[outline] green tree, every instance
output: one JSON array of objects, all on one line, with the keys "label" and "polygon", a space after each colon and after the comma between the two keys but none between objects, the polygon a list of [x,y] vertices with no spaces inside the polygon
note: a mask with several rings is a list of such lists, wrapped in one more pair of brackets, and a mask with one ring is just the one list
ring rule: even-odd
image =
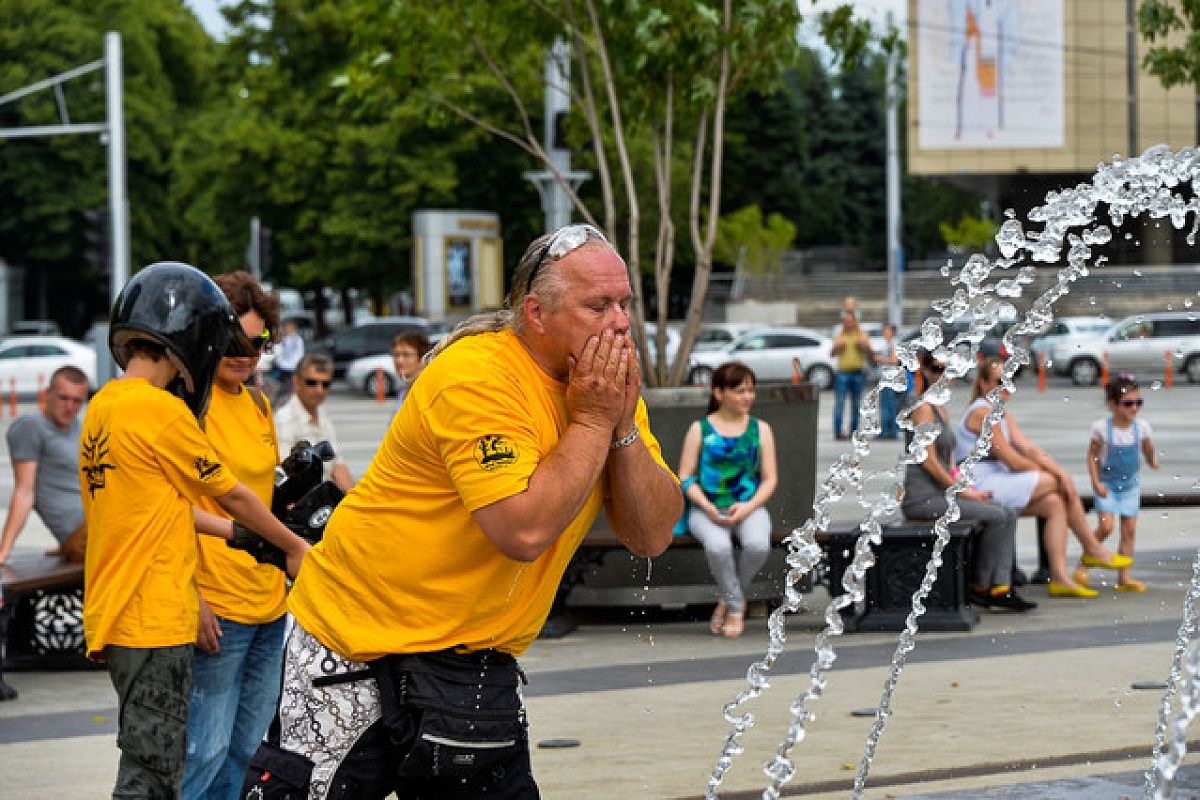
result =
[{"label": "green tree", "polygon": [[[128,196],[133,268],[160,259],[179,257],[186,234],[171,203],[171,148],[205,100],[209,90],[213,54],[209,39],[193,15],[177,0],[0,0],[0,95],[102,58],[104,31],[119,30],[123,40]],[[84,210],[107,206],[106,153],[97,136],[77,135],[0,141],[0,258],[26,268],[26,298],[33,312],[58,318],[68,332],[78,334],[108,308],[108,278],[84,263]],[[102,71],[69,81],[63,88],[71,122],[102,121],[105,115]],[[43,91],[0,107],[0,128],[58,124],[60,119],[53,91]]]},{"label": "green tree", "polygon": [[[459,117],[523,150],[537,168],[551,166],[542,145],[540,117],[544,52],[558,36],[572,47],[571,89],[575,112],[567,126],[572,142],[588,148],[586,159],[596,175],[585,198],[572,193],[578,213],[619,239],[632,269],[640,275],[643,253],[649,250],[654,298],[660,323],[664,321],[676,249],[677,207],[686,205],[683,221],[695,263],[690,304],[681,355],[668,373],[666,364],[651,365],[651,383],[681,382],[706,292],[720,207],[727,103],[746,87],[770,84],[794,54],[797,6],[788,0],[748,2],[673,0],[652,4],[623,0],[556,0],[536,3],[484,0],[449,5],[429,1],[389,5],[385,11],[369,0],[358,0],[355,42],[360,55],[346,72],[347,93],[359,107],[372,107],[386,92],[412,92],[443,113]],[[686,196],[678,203],[675,190],[680,173],[687,176]],[[642,303],[635,303],[635,331],[641,332]],[[635,281],[635,295],[642,300],[641,281]]]},{"label": "green tree", "polygon": [[963,213],[957,223],[939,222],[939,230],[948,249],[956,253],[979,252],[993,245],[995,236],[999,229],[998,225],[990,219],[984,219]]},{"label": "green tree", "polygon": [[755,204],[722,217],[718,224],[718,232],[714,255],[717,260],[726,263],[733,263],[755,275],[780,272],[782,253],[793,244],[797,227],[777,213],[772,213],[764,221],[761,209]]},{"label": "green tree", "polygon": [[[1143,60],[1143,66],[1152,74],[1158,77],[1166,88],[1182,84],[1200,85],[1200,4],[1192,0],[1142,0],[1138,9],[1138,27],[1141,34],[1152,44]],[[1167,43],[1166,38],[1176,33],[1183,34],[1173,42]]]},{"label": "green tree", "polygon": [[428,117],[424,108],[395,87],[383,86],[371,104],[348,105],[337,81],[353,54],[352,31],[357,13],[345,3],[304,0],[246,0],[227,10],[232,30],[222,50],[222,100],[209,108],[177,151],[178,196],[189,222],[197,229],[202,256],[224,266],[239,266],[251,215],[275,231],[276,280],[301,287],[369,288],[378,300],[409,283],[412,211],[419,206],[453,204],[458,180],[455,163],[482,137],[479,132]]}]

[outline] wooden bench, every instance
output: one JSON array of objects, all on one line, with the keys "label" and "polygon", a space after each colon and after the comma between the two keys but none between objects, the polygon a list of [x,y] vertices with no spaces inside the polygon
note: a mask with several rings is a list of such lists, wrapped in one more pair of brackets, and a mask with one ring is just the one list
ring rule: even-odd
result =
[{"label": "wooden bench", "polygon": [[[0,609],[0,700],[15,698],[15,692],[3,682],[3,670],[17,662],[40,666],[80,667],[88,664],[82,649],[51,654],[31,652],[26,648],[18,648],[18,652],[10,653],[10,634],[26,639],[34,620],[26,618],[31,603],[40,593],[82,590],[83,583],[83,563],[66,563],[59,557],[40,554],[20,553],[11,556],[8,562],[0,567],[0,587],[3,593],[3,605]],[[6,689],[11,695],[6,698]]]},{"label": "wooden bench", "polygon": [[[874,548],[875,563],[865,574],[863,604],[843,611],[847,631],[901,631],[912,608],[911,599],[923,579],[935,539],[932,521],[908,521],[882,526],[882,543]],[[932,631],[969,631],[979,622],[979,615],[968,603],[968,575],[973,553],[973,538],[982,526],[978,521],[962,520],[949,526],[950,537],[942,554],[943,562],[925,602],[926,611],[920,618],[920,629]],[[832,598],[844,594],[842,579],[853,560],[855,543],[861,534],[857,522],[832,524],[816,539],[825,551],[827,567],[823,578]]]}]

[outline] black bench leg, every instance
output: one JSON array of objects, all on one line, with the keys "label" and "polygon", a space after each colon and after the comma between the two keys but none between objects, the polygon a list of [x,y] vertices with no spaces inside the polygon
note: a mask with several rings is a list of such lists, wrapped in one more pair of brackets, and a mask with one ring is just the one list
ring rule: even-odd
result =
[{"label": "black bench leg", "polygon": [[10,612],[7,607],[0,606],[0,702],[14,700],[18,697],[19,693],[3,680],[3,667],[6,655],[6,651]]},{"label": "black bench leg", "polygon": [[1029,581],[1032,583],[1044,584],[1049,582],[1051,577],[1049,567],[1045,541],[1045,519],[1041,517],[1037,517],[1038,558],[1038,568]]}]

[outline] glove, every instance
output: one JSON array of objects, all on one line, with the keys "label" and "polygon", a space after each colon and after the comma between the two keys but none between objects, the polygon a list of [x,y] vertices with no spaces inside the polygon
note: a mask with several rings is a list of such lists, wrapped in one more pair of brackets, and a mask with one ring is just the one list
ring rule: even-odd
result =
[{"label": "glove", "polygon": [[272,565],[286,572],[286,554],[278,547],[263,538],[237,521],[232,521],[232,536],[227,541],[227,546],[247,552],[259,563]]}]

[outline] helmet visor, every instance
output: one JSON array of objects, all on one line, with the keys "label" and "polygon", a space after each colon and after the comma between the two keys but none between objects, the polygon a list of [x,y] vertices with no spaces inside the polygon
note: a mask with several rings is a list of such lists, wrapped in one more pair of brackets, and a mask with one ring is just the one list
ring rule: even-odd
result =
[{"label": "helmet visor", "polygon": [[249,358],[258,357],[260,350],[256,348],[239,324],[230,328],[231,337],[224,353],[224,357],[235,358]]}]

